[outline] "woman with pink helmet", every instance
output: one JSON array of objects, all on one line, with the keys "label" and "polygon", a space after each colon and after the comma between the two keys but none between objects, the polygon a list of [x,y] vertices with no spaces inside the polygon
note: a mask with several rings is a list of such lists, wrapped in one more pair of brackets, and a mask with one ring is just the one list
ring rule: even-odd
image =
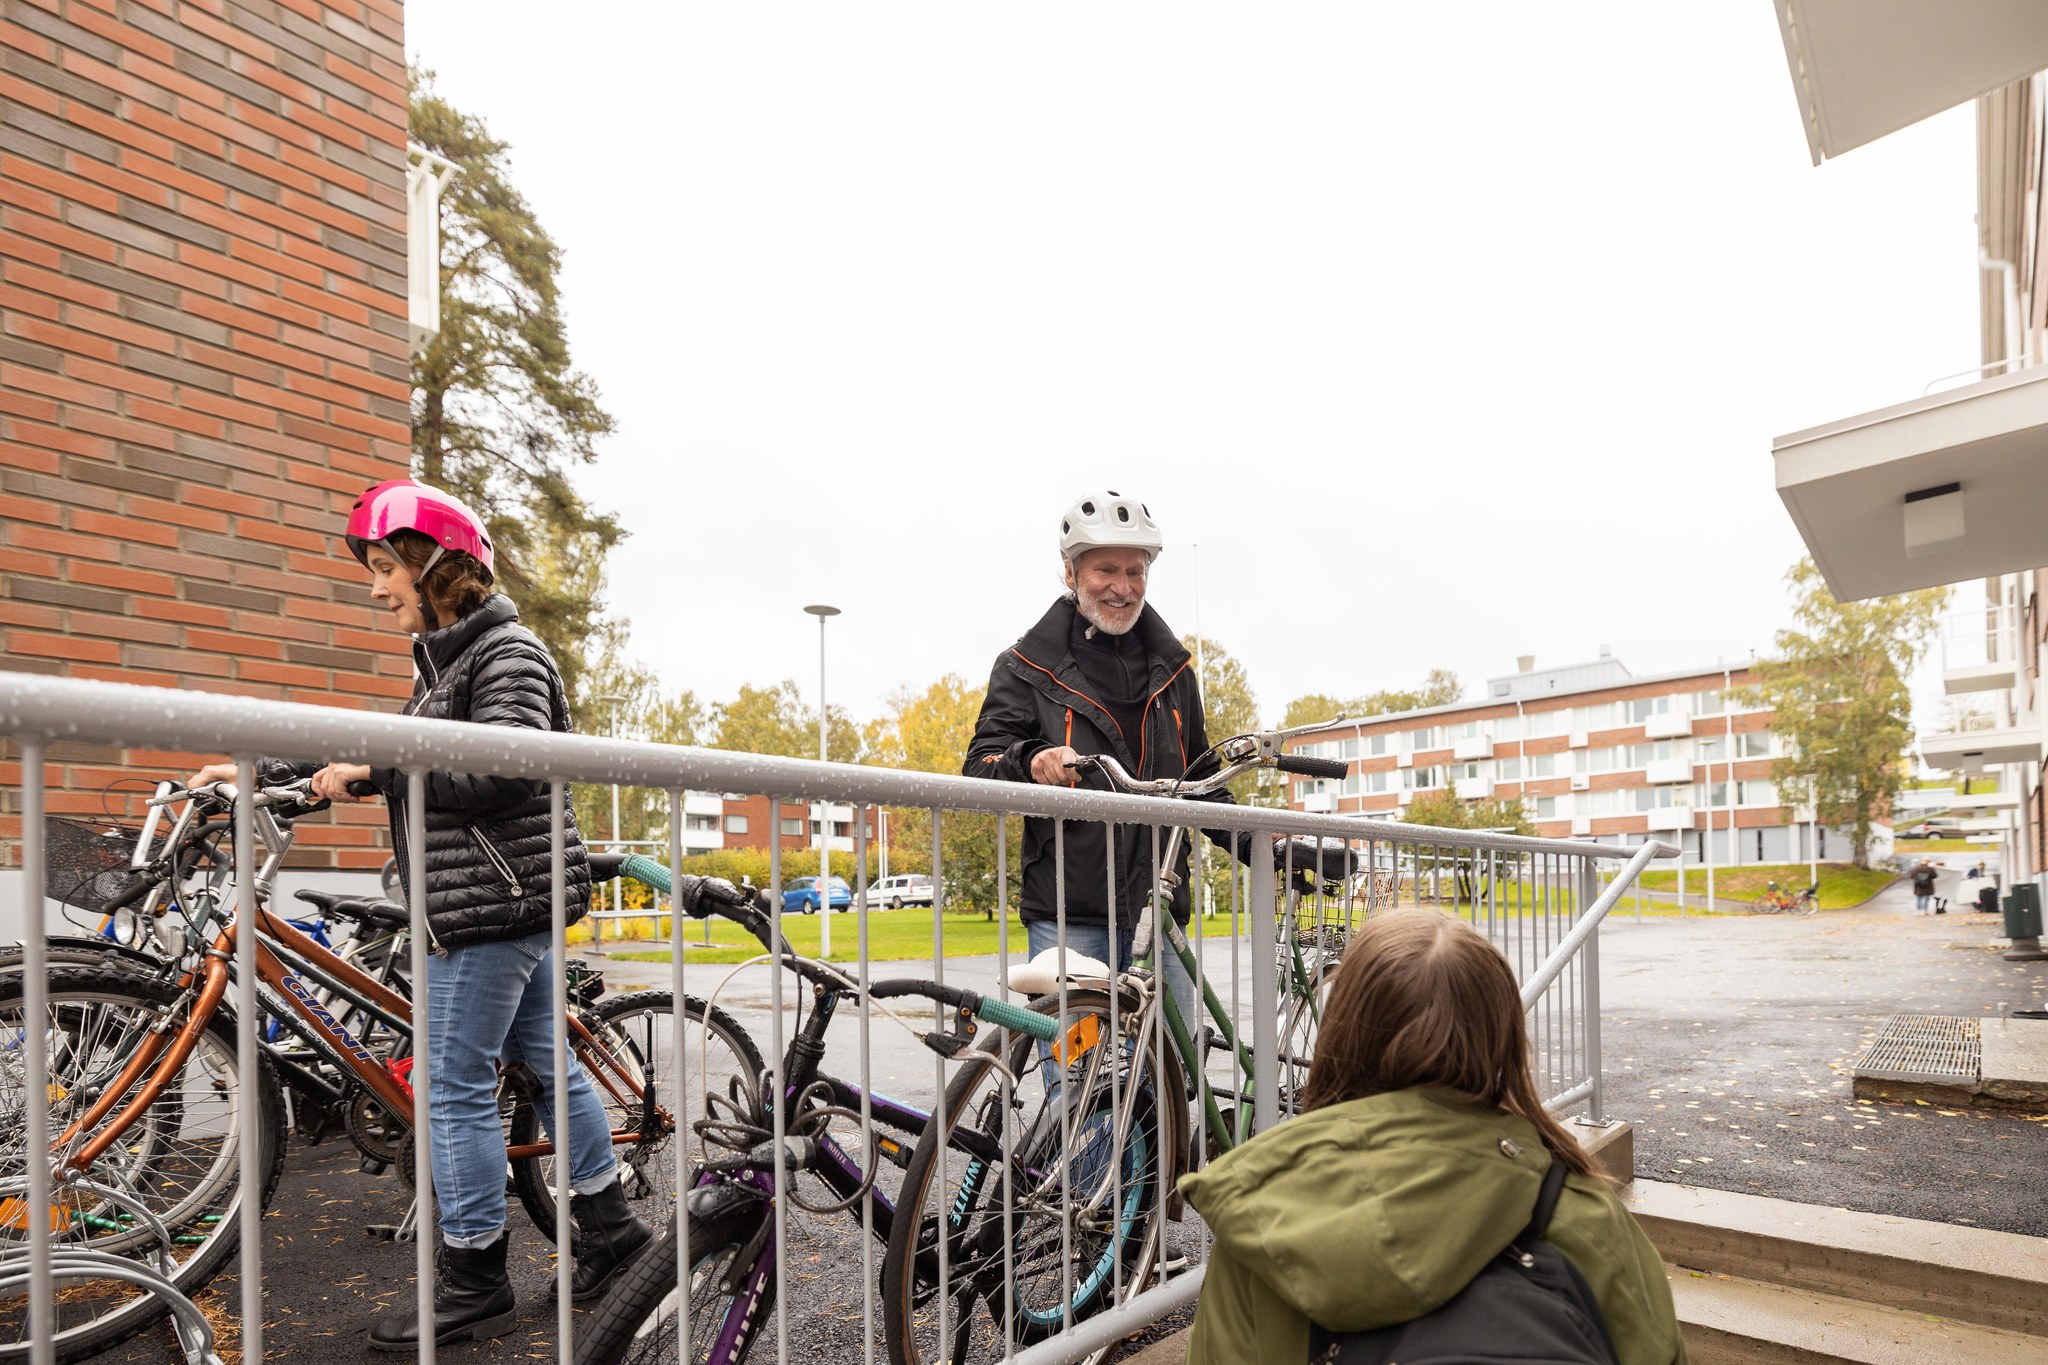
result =
[{"label": "woman with pink helmet", "polygon": [[[547,783],[479,774],[432,772],[425,781],[427,927],[431,949],[426,994],[429,1021],[431,1156],[441,1235],[435,1297],[436,1343],[497,1336],[514,1325],[514,1300],[507,1272],[505,1153],[496,1096],[499,1063],[526,1062],[541,1083],[539,1111],[551,1128],[554,1121],[552,977],[552,831]],[[573,728],[560,672],[542,642],[521,624],[511,599],[493,591],[493,545],[482,520],[458,498],[417,481],[402,479],[377,484],[359,497],[345,526],[345,544],[371,574],[371,598],[411,640],[417,676],[407,715],[564,732]],[[567,1139],[576,1226],[573,1298],[595,1298],[652,1236],[627,1206],[603,1106],[574,1056],[569,1059],[570,1130]],[[351,784],[371,783],[387,803],[392,844],[408,887],[407,778],[400,770],[334,763],[295,765],[321,797],[352,802]],[[565,897],[571,924],[583,917],[591,896],[588,858],[570,812],[566,834]],[[412,1352],[419,1343],[416,1313],[381,1316],[368,1334],[372,1348]],[[210,765],[192,781],[232,780],[233,765]]]}]

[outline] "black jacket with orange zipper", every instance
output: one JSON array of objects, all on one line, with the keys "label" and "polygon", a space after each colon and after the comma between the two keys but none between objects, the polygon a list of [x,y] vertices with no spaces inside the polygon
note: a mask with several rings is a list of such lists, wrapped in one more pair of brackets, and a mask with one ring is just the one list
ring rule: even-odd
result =
[{"label": "black jacket with orange zipper", "polygon": [[[1028,783],[1032,758],[1044,748],[1065,744],[1084,754],[1110,754],[1138,778],[1178,777],[1209,748],[1194,660],[1149,604],[1133,628],[1145,646],[1151,675],[1138,733],[1126,734],[1099,699],[1069,651],[1077,607],[1064,597],[995,664],[963,769],[967,775]],[[1071,820],[1064,822],[1065,900],[1069,923],[1107,924],[1111,865],[1117,889],[1116,921],[1120,931],[1133,927],[1153,885],[1154,827],[1116,825],[1112,863],[1109,825]],[[1026,818],[1020,915],[1026,920],[1055,920],[1057,903],[1054,820]],[[1188,851],[1184,842],[1177,869],[1182,882],[1173,895],[1174,917],[1185,925],[1189,914]],[[1107,780],[1091,772],[1079,785],[1108,790]],[[1157,847],[1164,848],[1167,831],[1161,828]],[[1227,792],[1206,799],[1229,802]]]}]

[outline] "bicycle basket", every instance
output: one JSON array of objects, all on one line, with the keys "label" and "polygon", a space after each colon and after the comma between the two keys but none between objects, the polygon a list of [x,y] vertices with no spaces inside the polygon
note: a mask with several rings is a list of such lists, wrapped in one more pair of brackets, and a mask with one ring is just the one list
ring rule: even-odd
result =
[{"label": "bicycle basket", "polygon": [[141,827],[113,821],[89,822],[59,817],[45,818],[45,896],[87,913],[104,914],[109,904],[131,889],[139,874],[128,867]]}]

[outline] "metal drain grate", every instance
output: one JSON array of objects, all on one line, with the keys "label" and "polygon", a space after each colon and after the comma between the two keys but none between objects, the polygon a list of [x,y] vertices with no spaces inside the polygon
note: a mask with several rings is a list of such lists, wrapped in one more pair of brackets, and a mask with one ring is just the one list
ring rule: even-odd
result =
[{"label": "metal drain grate", "polygon": [[1934,1016],[1896,1015],[1888,1017],[1852,1069],[1854,1077],[1903,1081],[1947,1081],[1975,1085],[1981,1074],[1980,1027],[1978,1019]]}]

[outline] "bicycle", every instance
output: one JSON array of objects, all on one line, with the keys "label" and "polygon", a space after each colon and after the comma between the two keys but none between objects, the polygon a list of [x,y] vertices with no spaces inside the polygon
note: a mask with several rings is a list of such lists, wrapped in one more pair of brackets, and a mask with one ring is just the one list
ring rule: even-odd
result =
[{"label": "bicycle", "polygon": [[[261,787],[250,797],[266,858],[254,874],[254,922],[244,925],[231,904],[188,889],[213,814],[234,810],[234,790],[229,784],[170,793],[152,801],[184,806],[160,853],[146,857],[118,899],[149,914],[174,901],[183,910],[181,954],[151,969],[129,958],[58,967],[49,974],[47,1016],[35,1022],[25,1018],[21,972],[0,976],[0,1183],[27,1173],[23,1031],[34,1026],[49,1036],[52,1148],[55,1191],[50,1209],[30,1211],[20,1199],[0,1201],[0,1242],[22,1239],[37,1223],[68,1245],[128,1256],[153,1255],[166,1230],[172,1285],[188,1296],[212,1278],[235,1251],[242,1197],[268,1202],[282,1172],[285,1133],[281,1072],[292,1072],[293,1084],[320,1085],[326,1078],[260,1038],[256,1075],[241,1075],[229,989],[240,933],[255,932],[259,996],[331,1069],[357,1147],[410,1173],[411,1085],[400,1062],[413,1034],[409,999],[291,927],[266,905],[269,883],[290,844],[290,821],[326,806],[297,782]],[[648,1200],[654,1220],[665,1219],[676,1184],[677,1133],[693,1112],[672,1049],[676,1003],[667,992],[640,992],[569,1011],[566,1034],[609,1112],[629,1197]],[[76,1359],[134,1335],[163,1311],[149,1297],[116,1288],[60,1298],[55,1343],[59,1359]],[[507,1158],[521,1202],[547,1236],[557,1227],[548,1144],[516,1071],[506,1081],[512,1136]],[[742,1028],[701,1001],[679,1002],[717,1076],[758,1074],[760,1057]],[[0,1360],[27,1353],[27,1302],[25,1294],[0,1300]],[[378,1024],[390,1046],[373,1047],[307,985],[308,979]],[[261,1189],[239,1188],[242,1143],[257,1145]],[[127,1204],[99,1197],[94,1187],[114,1189]],[[614,865],[631,875],[634,858]]]},{"label": "bicycle", "polygon": [[1751,908],[1753,914],[1766,915],[1784,913],[1799,915],[1811,915],[1818,910],[1818,885],[1807,886],[1796,893],[1784,891],[1776,880],[1768,881],[1766,890],[1757,897]]},{"label": "bicycle", "polygon": [[[763,944],[769,959],[810,986],[813,1006],[788,1043],[777,1097],[772,1076],[743,1087],[735,1077],[725,1098],[706,1102],[713,1113],[694,1126],[705,1143],[734,1153],[707,1161],[696,1171],[684,1220],[670,1220],[658,1241],[638,1258],[602,1302],[576,1345],[578,1365],[667,1362],[679,1358],[683,1332],[689,1331],[690,1361],[737,1365],[761,1337],[776,1302],[776,1206],[782,1199],[816,1215],[848,1212],[859,1206],[862,1225],[885,1242],[917,1175],[913,1168],[894,1202],[877,1183],[880,1163],[866,1166],[833,1135],[834,1123],[860,1124],[867,1156],[901,1166],[909,1160],[903,1136],[924,1132],[933,1117],[918,1109],[822,1071],[826,1031],[839,1006],[906,997],[928,998],[944,1008],[952,1024],[922,1033],[923,1042],[944,1058],[968,1052],[977,1019],[1028,1039],[1055,1040],[1058,1028],[1037,1003],[1030,1009],[933,981],[905,979],[859,984],[830,966],[793,954],[757,900],[742,904],[699,905],[699,913],[719,913],[741,925]],[[679,1225],[687,1221],[688,1301],[678,1288]],[[804,1175],[824,1185],[827,1201],[815,1204],[805,1197]],[[988,1151],[989,1170],[999,1169],[1000,1152]],[[779,1116],[783,1142],[774,1140]]]},{"label": "bicycle", "polygon": [[[1201,1000],[1213,1023],[1197,1043],[1171,992],[1159,990],[1154,961],[1162,938],[1193,980],[1200,977],[1187,935],[1169,912],[1184,825],[1172,828],[1159,857],[1158,891],[1139,916],[1130,971],[1029,981],[1033,1009],[1057,1020],[1060,1039],[1050,1050],[1025,1037],[991,1038],[962,1063],[910,1158],[898,1207],[921,1210],[916,1220],[898,1216],[883,1267],[884,1326],[891,1365],[960,1358],[975,1300],[985,1301],[999,1343],[1037,1341],[1145,1288],[1163,1261],[1163,1217],[1177,1221],[1181,1211],[1174,1185],[1192,1156],[1188,1100],[1196,1098],[1210,1149],[1226,1152],[1251,1135],[1256,1099],[1252,1058],[1212,982],[1202,981]],[[1317,777],[1342,776],[1344,762],[1284,753],[1283,741],[1341,724],[1341,720],[1229,738],[1189,766],[1203,777],[1137,781],[1109,756],[1084,757],[1071,767],[1095,769],[1122,791],[1195,799],[1258,767]],[[1277,1099],[1284,1113],[1305,1072],[1339,940],[1283,932],[1280,945],[1282,1068]],[[1340,896],[1353,871],[1349,847],[1289,841],[1278,865],[1289,874],[1288,918],[1294,919],[1298,894],[1330,887]],[[1202,1063],[1207,1050],[1227,1052],[1241,1073],[1226,1115]],[[1016,1079],[1044,1075],[1051,1098],[1042,1116],[1022,1125],[1012,1095]],[[1025,1260],[1058,1278],[1061,1289],[1021,1303],[1010,1284]],[[1030,1221],[1031,1233],[1014,1231],[1020,1215]]]}]

